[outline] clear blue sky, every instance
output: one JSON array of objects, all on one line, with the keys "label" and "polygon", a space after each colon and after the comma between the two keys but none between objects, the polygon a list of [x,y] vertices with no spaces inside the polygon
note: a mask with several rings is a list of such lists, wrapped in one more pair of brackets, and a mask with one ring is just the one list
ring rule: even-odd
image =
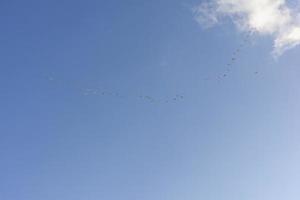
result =
[{"label": "clear blue sky", "polygon": [[[227,77],[219,79],[227,70],[226,65],[237,47],[242,43],[245,35],[238,32],[232,23],[226,21],[221,25],[207,30],[200,27],[194,19],[190,8],[201,2],[194,0],[156,0],[152,1],[138,0],[84,0],[55,0],[51,1],[35,0],[1,0],[0,5],[0,82],[1,86],[0,111],[0,200],[7,200],[186,200],[283,200],[298,200],[300,196],[300,160],[300,103],[300,86],[299,48],[292,49],[276,60],[271,56],[272,42],[270,38],[253,36],[239,55],[237,61],[231,67]],[[121,94],[124,98],[111,94],[84,94],[88,88]],[[153,103],[139,95],[155,98]],[[177,93],[185,97],[172,100]]]}]

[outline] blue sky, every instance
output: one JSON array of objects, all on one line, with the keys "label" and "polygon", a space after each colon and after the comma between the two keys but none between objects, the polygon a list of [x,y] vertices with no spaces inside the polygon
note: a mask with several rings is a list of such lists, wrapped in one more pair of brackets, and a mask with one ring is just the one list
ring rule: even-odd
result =
[{"label": "blue sky", "polygon": [[241,50],[235,62],[228,67],[234,51],[242,44],[246,34],[237,29],[231,21],[225,20],[219,25],[206,30],[198,24],[191,9],[202,2],[197,0],[129,1],[114,0],[110,1],[81,0],[39,1],[35,0],[19,1],[4,1],[0,2],[0,42],[1,123],[0,128],[0,199],[7,200],[96,200],[100,199],[187,200],[207,199],[212,200],[264,200],[299,199],[300,110],[299,47],[293,48],[276,59],[272,56],[273,38],[254,34]]}]

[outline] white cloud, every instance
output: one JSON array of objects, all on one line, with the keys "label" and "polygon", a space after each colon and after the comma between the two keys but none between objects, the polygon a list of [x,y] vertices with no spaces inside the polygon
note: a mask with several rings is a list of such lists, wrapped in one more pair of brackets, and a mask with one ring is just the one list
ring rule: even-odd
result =
[{"label": "white cloud", "polygon": [[274,37],[274,55],[281,55],[283,52],[300,44],[300,25],[299,14],[294,10],[288,6],[286,0],[212,0],[209,2],[203,3],[194,8],[195,18],[200,24],[206,27],[212,26],[218,23],[223,17],[230,17],[239,28],[243,31],[251,31],[263,35],[268,35]]}]

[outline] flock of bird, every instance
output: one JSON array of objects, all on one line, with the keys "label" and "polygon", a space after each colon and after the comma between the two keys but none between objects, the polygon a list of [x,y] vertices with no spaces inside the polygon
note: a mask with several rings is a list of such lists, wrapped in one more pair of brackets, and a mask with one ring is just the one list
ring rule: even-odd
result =
[{"label": "flock of bird", "polygon": [[[177,94],[172,97],[166,98],[162,98],[158,99],[153,97],[149,95],[124,95],[117,92],[101,90],[96,88],[88,88],[81,90],[81,94],[85,96],[104,96],[118,98],[131,98],[141,100],[150,103],[172,103],[179,102],[183,100],[184,100],[184,96],[180,94]],[[226,71],[222,74],[217,76],[217,80],[221,80],[229,76],[233,69],[232,68],[236,62],[242,50],[250,40],[252,35],[253,35],[253,31],[248,31],[245,36],[241,43],[235,50],[232,54],[232,55],[229,61],[226,65]],[[48,77],[49,82],[50,81],[54,81],[56,80],[52,77]],[[257,71],[253,73],[256,75],[259,73]],[[205,78],[205,80],[210,80],[210,78]]]},{"label": "flock of bird", "polygon": [[84,89],[83,91],[83,95],[86,96],[94,95],[97,96],[106,96],[120,98],[132,98],[142,100],[151,103],[169,103],[182,101],[184,98],[184,96],[179,94],[177,94],[174,96],[170,98],[161,99],[155,98],[151,96],[147,95],[125,95],[121,94],[118,92],[105,91],[103,90],[92,88],[88,88],[90,89]]},{"label": "flock of bird", "polygon": [[230,72],[232,71],[232,67],[235,63],[237,61],[238,57],[240,54],[242,50],[250,40],[253,33],[252,31],[248,31],[245,37],[242,41],[242,42],[236,49],[232,54],[230,61],[227,64],[226,74],[225,72],[223,75],[223,77],[227,77]]},{"label": "flock of bird", "polygon": [[[249,31],[248,31],[242,41],[238,46],[233,52],[230,58],[230,59],[226,65],[226,70],[221,74],[220,74],[217,76],[216,77],[217,80],[220,81],[228,77],[233,70],[233,67],[236,62],[237,61],[239,56],[243,49],[251,39],[251,35],[252,36],[254,32],[251,30]],[[203,80],[209,80],[214,79],[216,78],[206,78]],[[257,75],[258,73],[258,71],[255,71],[254,74]]]},{"label": "flock of bird", "polygon": [[59,85],[63,85],[63,86],[68,88],[79,93],[84,96],[93,96],[110,97],[122,99],[132,99],[139,100],[150,103],[157,104],[180,103],[179,102],[184,100],[184,96],[181,94],[176,94],[172,96],[163,98],[156,98],[150,95],[134,94],[127,93],[126,95],[116,91],[99,89],[97,88],[92,88],[76,87],[74,86],[75,84],[65,82],[57,79],[52,76],[48,76],[48,81],[55,83]]}]

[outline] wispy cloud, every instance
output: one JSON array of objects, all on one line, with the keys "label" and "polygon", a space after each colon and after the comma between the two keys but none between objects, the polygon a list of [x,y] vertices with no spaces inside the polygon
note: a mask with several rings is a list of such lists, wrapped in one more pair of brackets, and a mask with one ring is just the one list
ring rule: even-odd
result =
[{"label": "wispy cloud", "polygon": [[285,0],[212,0],[209,2],[203,3],[194,8],[195,18],[200,24],[206,27],[214,26],[223,18],[227,17],[231,18],[241,31],[251,31],[261,35],[268,35],[274,38],[274,48],[273,53],[278,56],[287,50],[292,48],[300,44],[300,14],[294,9],[290,8]]}]

